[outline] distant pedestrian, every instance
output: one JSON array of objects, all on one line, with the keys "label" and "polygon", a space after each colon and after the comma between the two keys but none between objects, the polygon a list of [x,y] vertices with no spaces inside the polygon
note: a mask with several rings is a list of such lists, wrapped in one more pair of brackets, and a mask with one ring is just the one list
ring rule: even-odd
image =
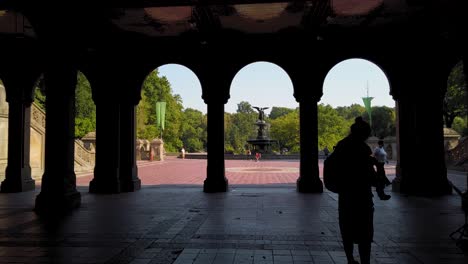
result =
[{"label": "distant pedestrian", "polygon": [[325,149],[324,147],[323,151],[325,155],[325,159],[326,157],[327,159],[330,152],[327,146],[325,146]]},{"label": "distant pedestrian", "polygon": [[258,162],[261,158],[261,153],[260,152],[256,152],[255,156],[256,158],[256,162]]},{"label": "distant pedestrian", "polygon": [[248,161],[249,160],[251,160],[251,154],[252,154],[250,149],[247,149],[246,153]]},{"label": "distant pedestrian", "polygon": [[182,147],[181,152],[181,158],[184,159],[185,159],[185,156],[186,152],[184,148],[185,147]]},{"label": "distant pedestrian", "polygon": [[383,140],[379,140],[378,142],[378,146],[374,150],[373,155],[375,159],[375,163],[377,170],[376,191],[378,195],[381,200],[387,200],[391,198],[391,196],[386,194],[385,194],[384,190],[385,186],[390,185],[391,183],[386,176],[384,166],[386,162],[388,165],[387,154],[384,148],[384,144]]}]

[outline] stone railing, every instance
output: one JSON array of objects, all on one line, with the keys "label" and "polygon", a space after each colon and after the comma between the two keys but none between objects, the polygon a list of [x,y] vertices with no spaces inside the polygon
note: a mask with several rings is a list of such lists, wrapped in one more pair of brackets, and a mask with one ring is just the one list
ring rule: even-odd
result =
[{"label": "stone railing", "polygon": [[450,160],[454,165],[459,166],[465,165],[466,162],[467,164],[468,158],[468,137],[463,137],[465,138],[460,139],[458,145],[452,149],[448,150],[448,156]]},{"label": "stone railing", "polygon": [[75,167],[75,171],[86,171],[91,170],[94,168],[95,160],[95,153],[86,149],[83,144],[80,140],[75,140],[74,146],[75,150],[74,155]]},{"label": "stone railing", "polygon": [[[74,147],[75,145],[75,152],[74,156],[75,164],[75,170],[80,171],[89,170],[93,168],[95,163],[95,153],[86,149],[83,144],[80,140],[75,140]],[[45,112],[37,106],[34,102],[31,107],[31,126],[42,134],[45,134],[46,116]],[[40,146],[43,148],[45,146]]]},{"label": "stone railing", "polygon": [[33,103],[31,106],[31,126],[35,128],[35,129],[44,133],[45,133],[46,120],[46,116],[44,111],[37,106],[37,105]]}]

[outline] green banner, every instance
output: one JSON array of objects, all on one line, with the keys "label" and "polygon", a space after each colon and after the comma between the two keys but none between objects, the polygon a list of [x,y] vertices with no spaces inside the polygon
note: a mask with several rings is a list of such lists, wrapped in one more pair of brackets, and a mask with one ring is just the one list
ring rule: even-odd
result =
[{"label": "green banner", "polygon": [[372,112],[371,105],[371,100],[374,98],[372,97],[363,97],[362,100],[363,98],[364,105],[369,117],[369,123],[372,128],[372,119],[371,110]]},{"label": "green banner", "polygon": [[157,102],[156,105],[156,111],[157,123],[157,127],[164,131],[165,128],[165,118],[166,106],[166,102]]}]

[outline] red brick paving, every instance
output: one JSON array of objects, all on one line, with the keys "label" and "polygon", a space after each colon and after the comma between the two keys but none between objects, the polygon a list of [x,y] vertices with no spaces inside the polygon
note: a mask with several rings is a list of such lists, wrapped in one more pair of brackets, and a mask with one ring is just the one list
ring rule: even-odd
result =
[{"label": "red brick paving", "polygon": [[[264,160],[259,162],[243,160],[225,160],[226,172],[226,176],[229,180],[229,184],[244,185],[256,185],[295,184],[299,175],[298,171],[299,165],[299,160],[286,161],[284,160]],[[159,162],[140,162],[138,170],[142,185],[202,185],[206,177],[206,160],[192,159],[186,159],[184,160],[173,157],[167,157],[165,161]],[[77,177],[77,186],[87,186],[92,179],[92,174]],[[229,171],[229,168],[239,168],[237,167],[252,168],[257,172],[237,172]],[[390,165],[387,171],[390,179],[394,173],[394,166]],[[282,173],[270,168],[289,168],[289,170],[284,170]],[[319,162],[320,174],[322,176],[322,162]],[[298,172],[290,172],[292,167]],[[265,171],[260,170],[264,167]]]}]

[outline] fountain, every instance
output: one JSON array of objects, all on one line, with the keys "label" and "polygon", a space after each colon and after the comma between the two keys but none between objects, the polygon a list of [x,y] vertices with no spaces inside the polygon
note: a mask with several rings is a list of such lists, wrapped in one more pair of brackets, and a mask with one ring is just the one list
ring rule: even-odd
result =
[{"label": "fountain", "polygon": [[258,113],[259,111],[259,116],[255,124],[258,128],[257,133],[257,137],[254,139],[250,139],[246,141],[253,146],[253,153],[259,152],[263,154],[270,154],[272,153],[271,148],[272,143],[277,143],[277,141],[276,140],[272,140],[268,137],[267,132],[269,125],[269,124],[265,122],[264,118],[265,118],[264,110],[270,108],[268,107],[258,107],[254,106],[253,108],[257,109]]}]

